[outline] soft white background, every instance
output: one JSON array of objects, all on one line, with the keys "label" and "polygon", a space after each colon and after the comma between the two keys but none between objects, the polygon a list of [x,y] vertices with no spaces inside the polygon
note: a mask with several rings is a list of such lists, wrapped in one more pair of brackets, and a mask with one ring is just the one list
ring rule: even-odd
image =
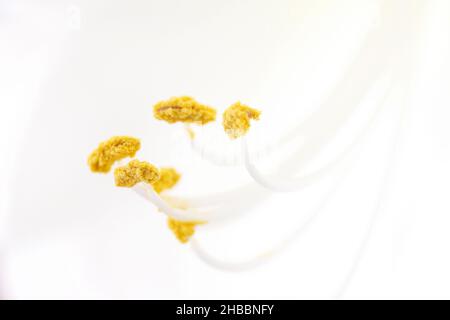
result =
[{"label": "soft white background", "polygon": [[[345,298],[450,298],[449,206],[450,174],[449,122],[450,90],[450,3],[446,0],[405,1],[421,7],[414,35],[414,75],[410,111],[389,183],[386,198],[373,225],[372,220],[396,122],[395,101],[389,104],[381,126],[372,133],[359,159],[332,202],[298,242],[269,264],[254,270],[236,274],[217,271],[201,263],[187,247],[176,242],[166,228],[164,218],[134,194],[113,188],[111,177],[94,176],[86,169],[86,156],[99,141],[115,134],[133,134],[143,138],[143,157],[160,165],[174,165],[184,173],[182,183],[174,192],[181,195],[224,189],[250,180],[242,168],[229,169],[210,165],[190,152],[181,129],[156,122],[151,117],[151,104],[173,95],[189,94],[222,110],[238,99],[264,110],[262,121],[255,127],[258,144],[267,142],[310,113],[339,77],[368,30],[377,24],[377,1],[199,1],[5,1],[0,1],[0,141],[1,145],[0,238],[0,293],[2,298],[333,298],[340,294]],[[199,235],[218,256],[240,257],[265,248],[303,220],[327,186],[294,195],[275,195],[235,223]],[[353,274],[356,255],[370,225],[373,231]],[[234,149],[224,140],[205,139],[214,147]],[[370,108],[370,101],[360,107]],[[344,281],[351,274],[351,282]]]}]

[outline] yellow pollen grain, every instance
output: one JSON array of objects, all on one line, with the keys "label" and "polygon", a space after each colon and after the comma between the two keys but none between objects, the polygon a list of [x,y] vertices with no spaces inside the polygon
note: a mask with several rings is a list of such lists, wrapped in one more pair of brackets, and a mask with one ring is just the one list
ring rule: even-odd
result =
[{"label": "yellow pollen grain", "polygon": [[216,110],[208,106],[199,103],[192,98],[187,96],[183,96],[181,97],[173,97],[168,100],[162,101],[158,103],[154,106],[154,116],[156,119],[165,121],[169,123],[183,122],[186,123],[193,123],[202,125],[216,120]]},{"label": "yellow pollen grain", "polygon": [[152,183],[152,185],[154,189],[157,193],[161,193],[163,191],[171,188],[176,185],[180,178],[180,175],[175,169],[171,168],[161,168],[160,171],[160,179]]},{"label": "yellow pollen grain", "polygon": [[117,136],[103,142],[99,145],[97,149],[92,152],[88,159],[88,163],[92,172],[104,173],[108,173],[111,169],[115,162],[123,159],[129,157],[134,157],[136,153],[140,148],[141,145],[139,140],[135,138],[131,137],[123,136]]},{"label": "yellow pollen grain", "polygon": [[235,139],[244,136],[250,128],[250,120],[259,120],[261,112],[246,105],[237,102],[231,106],[224,112],[223,117],[223,125],[224,129],[227,134],[231,139]]},{"label": "yellow pollen grain", "polygon": [[126,187],[130,188],[141,182],[152,184],[160,179],[160,173],[158,169],[150,163],[133,160],[125,166],[117,168],[114,173],[116,186],[121,187]]}]

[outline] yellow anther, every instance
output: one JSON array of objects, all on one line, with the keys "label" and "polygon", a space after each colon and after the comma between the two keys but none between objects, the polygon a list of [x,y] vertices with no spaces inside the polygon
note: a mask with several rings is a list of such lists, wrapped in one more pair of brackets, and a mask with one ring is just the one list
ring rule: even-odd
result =
[{"label": "yellow anther", "polygon": [[106,141],[101,143],[95,151],[93,151],[89,157],[88,161],[91,171],[95,172],[108,173],[111,169],[115,162],[123,159],[129,157],[134,157],[136,153],[140,148],[140,141],[135,138],[124,136],[117,136],[110,139]]},{"label": "yellow anther", "polygon": [[241,137],[246,134],[250,127],[250,120],[259,120],[261,112],[258,110],[249,107],[238,102],[231,106],[224,112],[223,117],[223,126],[225,131],[231,139],[235,139]]},{"label": "yellow anther", "polygon": [[181,122],[190,123],[194,123],[203,125],[216,119],[216,110],[208,106],[199,103],[190,97],[184,96],[180,97],[173,97],[168,100],[157,103],[154,107],[154,115],[156,119],[165,121],[169,123]]},{"label": "yellow anther", "polygon": [[[168,226],[169,228],[181,243],[187,243],[192,236],[194,235],[195,231],[195,227],[202,224],[206,223],[202,221],[180,221],[169,216],[168,220]],[[181,201],[181,203],[179,199],[175,201],[169,198],[165,197],[166,201],[176,208],[184,210],[188,209],[188,204]]]},{"label": "yellow anther", "polygon": [[158,169],[154,166],[146,162],[142,162],[137,160],[133,160],[125,166],[117,168],[114,173],[116,185],[119,187],[126,187],[130,188],[134,186],[138,183],[143,182],[150,184],[154,183],[160,179],[160,173]]},{"label": "yellow anther", "polygon": [[195,227],[198,225],[203,224],[202,222],[198,222],[194,221],[191,222],[179,221],[172,218],[168,218],[168,225],[170,229],[181,243],[187,243],[192,236],[194,235],[195,231]]},{"label": "yellow anther", "polygon": [[175,169],[171,168],[161,168],[160,171],[160,179],[152,183],[152,185],[154,189],[157,193],[161,193],[163,191],[171,188],[176,185],[180,178],[180,175]]}]

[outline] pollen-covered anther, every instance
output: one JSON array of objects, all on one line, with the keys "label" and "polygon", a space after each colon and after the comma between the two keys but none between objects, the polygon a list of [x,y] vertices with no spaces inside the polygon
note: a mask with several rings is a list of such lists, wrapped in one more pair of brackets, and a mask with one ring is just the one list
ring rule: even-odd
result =
[{"label": "pollen-covered anther", "polygon": [[154,107],[154,115],[156,119],[165,121],[169,123],[183,122],[186,123],[193,123],[202,125],[216,120],[216,110],[208,106],[199,103],[192,98],[187,96],[183,96],[181,97],[173,97],[168,100],[157,103]]},{"label": "pollen-covered anther", "polygon": [[126,187],[130,188],[141,182],[152,184],[160,179],[160,172],[158,168],[149,163],[136,160],[133,160],[125,166],[117,168],[114,173],[116,186],[121,187]]},{"label": "pollen-covered anther", "polygon": [[244,136],[248,131],[250,127],[250,120],[259,120],[261,112],[246,105],[237,102],[231,106],[224,112],[223,117],[223,125],[224,129],[227,134],[231,139],[235,139]]},{"label": "pollen-covered anther", "polygon": [[195,227],[198,225],[203,224],[203,222],[191,221],[186,222],[184,221],[179,221],[170,217],[168,219],[168,225],[170,229],[181,243],[187,243],[192,236],[194,235],[195,231]]},{"label": "pollen-covered anther", "polygon": [[129,157],[134,157],[141,145],[140,140],[132,137],[122,136],[117,136],[103,142],[99,145],[97,149],[92,152],[88,159],[88,163],[92,172],[107,173],[110,171],[115,162],[123,159]]},{"label": "pollen-covered anther", "polygon": [[161,168],[160,171],[160,179],[152,183],[153,188],[157,193],[161,193],[165,190],[170,189],[174,186],[176,185],[180,178],[180,175],[175,169],[171,168]]}]

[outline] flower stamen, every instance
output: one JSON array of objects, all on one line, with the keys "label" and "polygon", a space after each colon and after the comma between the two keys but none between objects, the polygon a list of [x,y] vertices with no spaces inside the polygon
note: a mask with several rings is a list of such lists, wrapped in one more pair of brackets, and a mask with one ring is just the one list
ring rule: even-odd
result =
[{"label": "flower stamen", "polygon": [[154,106],[154,116],[156,119],[165,121],[172,124],[177,122],[192,123],[203,125],[216,120],[216,110],[208,106],[199,103],[191,97],[185,96],[180,97],[173,97],[168,100],[162,101],[158,103]]},{"label": "flower stamen", "polygon": [[125,187],[130,188],[141,182],[145,183],[150,184],[156,183],[161,178],[160,170],[151,164],[147,162],[142,162],[138,160],[134,160],[130,162],[129,161],[128,165],[117,168],[114,173],[116,186],[121,187]]},{"label": "flower stamen", "polygon": [[88,163],[92,172],[99,173],[108,173],[116,162],[128,157],[134,157],[139,150],[141,146],[140,140],[132,137],[124,136],[117,136],[111,138],[108,140],[101,143],[100,144],[97,149],[92,152],[88,159]]},{"label": "flower stamen", "polygon": [[224,112],[223,117],[223,125],[224,129],[228,136],[232,139],[236,139],[245,135],[248,131],[250,127],[250,120],[259,120],[261,112],[246,105],[237,102],[231,106]]}]

